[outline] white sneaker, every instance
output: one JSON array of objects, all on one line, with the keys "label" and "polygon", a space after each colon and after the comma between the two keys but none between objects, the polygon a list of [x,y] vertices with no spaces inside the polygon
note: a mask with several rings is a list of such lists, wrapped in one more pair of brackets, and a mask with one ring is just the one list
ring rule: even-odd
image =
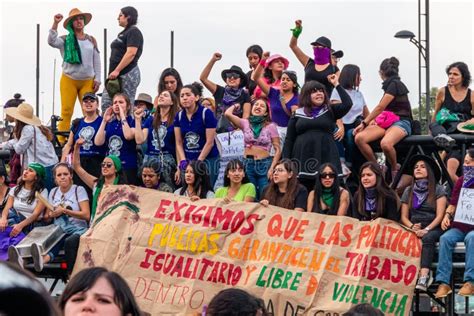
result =
[{"label": "white sneaker", "polygon": [[14,264],[16,264],[20,267],[23,268],[23,259],[20,254],[18,250],[15,246],[9,246],[8,251],[8,261]]},{"label": "white sneaker", "polygon": [[34,242],[31,246],[31,253],[33,260],[35,271],[40,272],[43,270],[44,264],[43,257],[41,251],[41,249],[39,245],[35,243]]}]

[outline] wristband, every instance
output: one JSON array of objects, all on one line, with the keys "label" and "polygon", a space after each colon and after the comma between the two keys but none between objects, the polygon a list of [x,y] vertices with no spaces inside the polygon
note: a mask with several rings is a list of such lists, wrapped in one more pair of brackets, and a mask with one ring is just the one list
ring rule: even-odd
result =
[{"label": "wristband", "polygon": [[187,160],[181,160],[179,164],[179,169],[183,171],[185,170],[188,164]]},{"label": "wristband", "polygon": [[128,120],[125,119],[121,120],[121,124],[124,125],[127,121]]},{"label": "wristband", "polygon": [[292,29],[290,29],[290,30],[295,38],[298,38],[302,32],[302,27],[296,27]]},{"label": "wristband", "polygon": [[266,59],[261,59],[259,63],[262,67],[266,67]]}]

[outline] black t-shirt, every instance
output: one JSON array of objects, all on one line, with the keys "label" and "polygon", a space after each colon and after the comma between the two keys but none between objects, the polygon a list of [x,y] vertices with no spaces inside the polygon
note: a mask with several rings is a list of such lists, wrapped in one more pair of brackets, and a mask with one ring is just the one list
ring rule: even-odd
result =
[{"label": "black t-shirt", "polygon": [[128,47],[134,47],[138,48],[137,52],[134,58],[131,63],[124,68],[120,73],[121,76],[127,73],[132,69],[137,66],[138,61],[142,53],[143,47],[143,36],[140,30],[136,26],[132,26],[127,28],[118,34],[117,38],[111,43],[111,54],[109,62],[109,74],[116,68],[122,59],[125,54]]},{"label": "black t-shirt", "polygon": [[243,106],[244,103],[250,103],[250,97],[247,91],[243,90],[241,94],[236,100],[232,102],[234,104],[226,105],[223,102],[223,101],[225,90],[225,88],[219,85],[216,85],[216,90],[213,96],[214,96],[216,104],[216,117],[218,118],[223,115],[223,114],[227,108],[236,103],[240,104],[240,107],[238,113],[233,112],[235,115],[242,116]]},{"label": "black t-shirt", "polygon": [[411,119],[411,106],[409,101],[408,96],[409,91],[403,82],[401,82],[399,77],[394,76],[387,79],[383,82],[383,89],[385,93],[394,96],[394,99],[386,106],[385,110],[390,111],[398,115],[402,119]]},{"label": "black t-shirt", "polygon": [[[436,216],[436,208],[430,205],[427,199],[421,204],[420,209],[414,209],[412,205],[412,207],[409,211],[409,218],[412,223],[422,223],[423,228],[430,224],[434,220]],[[446,195],[445,188],[437,183],[435,193],[436,200]],[[404,192],[400,200],[401,203],[408,204],[409,202],[410,187],[407,187]]]},{"label": "black t-shirt", "polygon": [[328,81],[327,76],[335,73],[340,70],[331,64],[328,65],[324,70],[320,71],[316,71],[314,60],[310,58],[307,63],[304,69],[305,73],[305,83],[309,81],[317,81],[324,85],[326,89],[326,92],[330,97],[334,86]]}]

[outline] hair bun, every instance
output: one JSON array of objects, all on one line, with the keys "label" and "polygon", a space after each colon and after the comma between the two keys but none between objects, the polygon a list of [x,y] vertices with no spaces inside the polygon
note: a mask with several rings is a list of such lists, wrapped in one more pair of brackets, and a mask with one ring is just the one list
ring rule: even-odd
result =
[{"label": "hair bun", "polygon": [[19,93],[15,93],[14,95],[14,99],[20,99],[21,98],[21,94]]},{"label": "hair bun", "polygon": [[398,59],[396,57],[392,57],[389,59],[389,63],[393,66],[398,68],[399,64],[400,64]]}]

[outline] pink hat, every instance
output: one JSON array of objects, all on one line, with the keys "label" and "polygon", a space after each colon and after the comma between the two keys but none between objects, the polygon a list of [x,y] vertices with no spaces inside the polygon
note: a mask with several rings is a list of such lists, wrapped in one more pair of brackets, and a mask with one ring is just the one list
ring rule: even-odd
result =
[{"label": "pink hat", "polygon": [[275,54],[271,56],[266,60],[266,64],[265,68],[266,68],[274,61],[280,59],[284,64],[284,68],[286,71],[287,67],[288,69],[289,63],[288,59],[287,59],[279,54]]}]

